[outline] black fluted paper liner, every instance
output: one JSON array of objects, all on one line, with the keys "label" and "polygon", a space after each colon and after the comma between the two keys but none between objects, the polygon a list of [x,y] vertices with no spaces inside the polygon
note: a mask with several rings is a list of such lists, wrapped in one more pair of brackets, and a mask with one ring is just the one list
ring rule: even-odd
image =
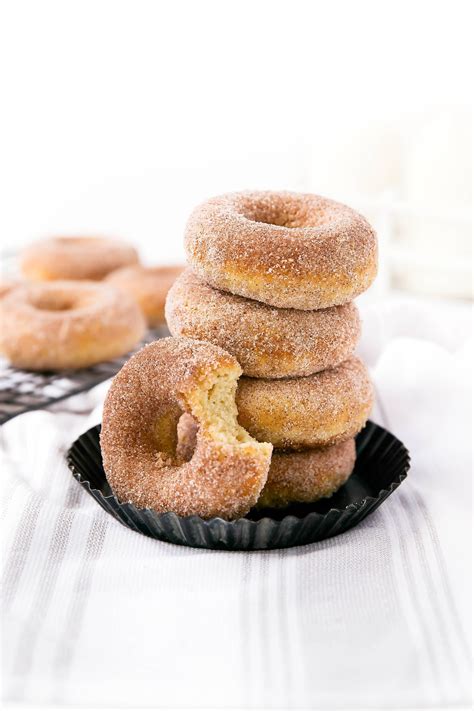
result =
[{"label": "black fluted paper liner", "polygon": [[354,471],[346,484],[331,497],[311,504],[296,504],[281,510],[252,510],[246,517],[229,522],[219,518],[204,520],[197,516],[181,517],[171,512],[159,514],[149,509],[140,509],[129,503],[120,503],[113,494],[104,474],[99,440],[100,425],[95,426],[79,437],[67,453],[67,461],[74,477],[103,508],[125,526],[150,537],[181,545],[204,548],[248,551],[252,550],[282,548],[308,544],[340,534],[355,526],[378,507],[406,478],[410,464],[409,453],[403,444],[387,430],[369,421],[357,438],[357,457]]}]

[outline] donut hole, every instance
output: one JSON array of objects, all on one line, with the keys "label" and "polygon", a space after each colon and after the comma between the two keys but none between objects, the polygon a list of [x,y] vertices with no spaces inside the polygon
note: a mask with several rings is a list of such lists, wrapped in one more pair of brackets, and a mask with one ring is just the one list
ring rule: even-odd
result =
[{"label": "donut hole", "polygon": [[55,242],[60,245],[75,247],[89,246],[101,241],[101,238],[97,237],[55,237]]},{"label": "donut hole", "polygon": [[174,410],[165,412],[158,418],[154,421],[153,433],[154,447],[161,453],[173,458],[177,455],[178,436],[177,429],[177,423],[180,415]]},{"label": "donut hole", "polygon": [[179,460],[187,462],[191,460],[195,450],[199,426],[197,422],[192,416],[187,413],[183,413],[179,420],[177,428],[177,442],[176,455]]},{"label": "donut hole", "polygon": [[292,196],[285,199],[283,198],[277,199],[270,197],[264,197],[259,200],[255,200],[243,201],[242,210],[242,214],[248,219],[254,222],[282,227],[290,229],[295,229],[309,227],[319,227],[327,221],[327,217],[325,209],[321,206],[311,204],[297,196]]},{"label": "donut hole", "polygon": [[71,295],[54,293],[43,293],[32,297],[31,302],[35,309],[42,311],[61,312],[71,310],[75,304],[75,300]]}]

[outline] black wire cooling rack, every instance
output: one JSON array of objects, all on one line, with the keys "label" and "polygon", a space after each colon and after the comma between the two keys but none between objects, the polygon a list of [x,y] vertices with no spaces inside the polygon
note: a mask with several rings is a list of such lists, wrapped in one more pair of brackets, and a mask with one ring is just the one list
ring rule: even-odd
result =
[{"label": "black wire cooling rack", "polygon": [[89,390],[96,385],[114,376],[133,353],[146,344],[169,335],[168,329],[164,326],[149,331],[139,345],[131,352],[119,358],[84,369],[56,372],[34,372],[16,369],[4,361],[0,360],[0,425],[20,414],[33,410],[48,407],[62,400]]}]

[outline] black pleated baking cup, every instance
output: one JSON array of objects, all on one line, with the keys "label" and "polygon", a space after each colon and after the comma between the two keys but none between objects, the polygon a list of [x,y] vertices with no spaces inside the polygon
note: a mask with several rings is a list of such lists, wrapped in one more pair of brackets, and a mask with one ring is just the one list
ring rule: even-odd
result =
[{"label": "black pleated baking cup", "polygon": [[79,437],[68,451],[67,461],[74,477],[98,503],[104,509],[126,527],[153,538],[176,544],[202,548],[248,551],[253,550],[283,548],[304,545],[338,535],[353,527],[378,508],[406,477],[410,466],[409,453],[403,444],[387,430],[370,421],[356,439],[357,453],[355,468],[347,483],[331,497],[311,504],[296,504],[281,510],[272,509],[252,510],[246,517],[229,522],[219,518],[204,520],[197,516],[181,517],[172,512],[159,514],[150,509],[140,509],[129,503],[120,503],[113,494],[104,474],[100,446],[100,425],[95,426]]}]

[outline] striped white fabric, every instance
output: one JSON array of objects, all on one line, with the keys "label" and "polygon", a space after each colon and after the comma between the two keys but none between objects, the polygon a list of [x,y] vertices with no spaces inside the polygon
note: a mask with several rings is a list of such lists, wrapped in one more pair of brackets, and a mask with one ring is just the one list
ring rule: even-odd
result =
[{"label": "striped white fabric", "polygon": [[57,406],[55,412],[35,412],[16,418],[2,427],[3,605],[3,689],[5,702],[34,704],[137,707],[348,708],[446,707],[469,704],[469,569],[470,511],[469,394],[470,352],[463,335],[468,314],[462,309],[446,312],[418,303],[394,302],[366,309],[362,353],[371,366],[379,400],[373,418],[397,434],[411,450],[413,465],[409,479],[381,508],[350,533],[298,549],[251,553],[214,552],[178,547],[149,539],[125,528],[103,512],[72,478],[64,462],[64,451],[76,436],[98,421],[105,387]]}]

